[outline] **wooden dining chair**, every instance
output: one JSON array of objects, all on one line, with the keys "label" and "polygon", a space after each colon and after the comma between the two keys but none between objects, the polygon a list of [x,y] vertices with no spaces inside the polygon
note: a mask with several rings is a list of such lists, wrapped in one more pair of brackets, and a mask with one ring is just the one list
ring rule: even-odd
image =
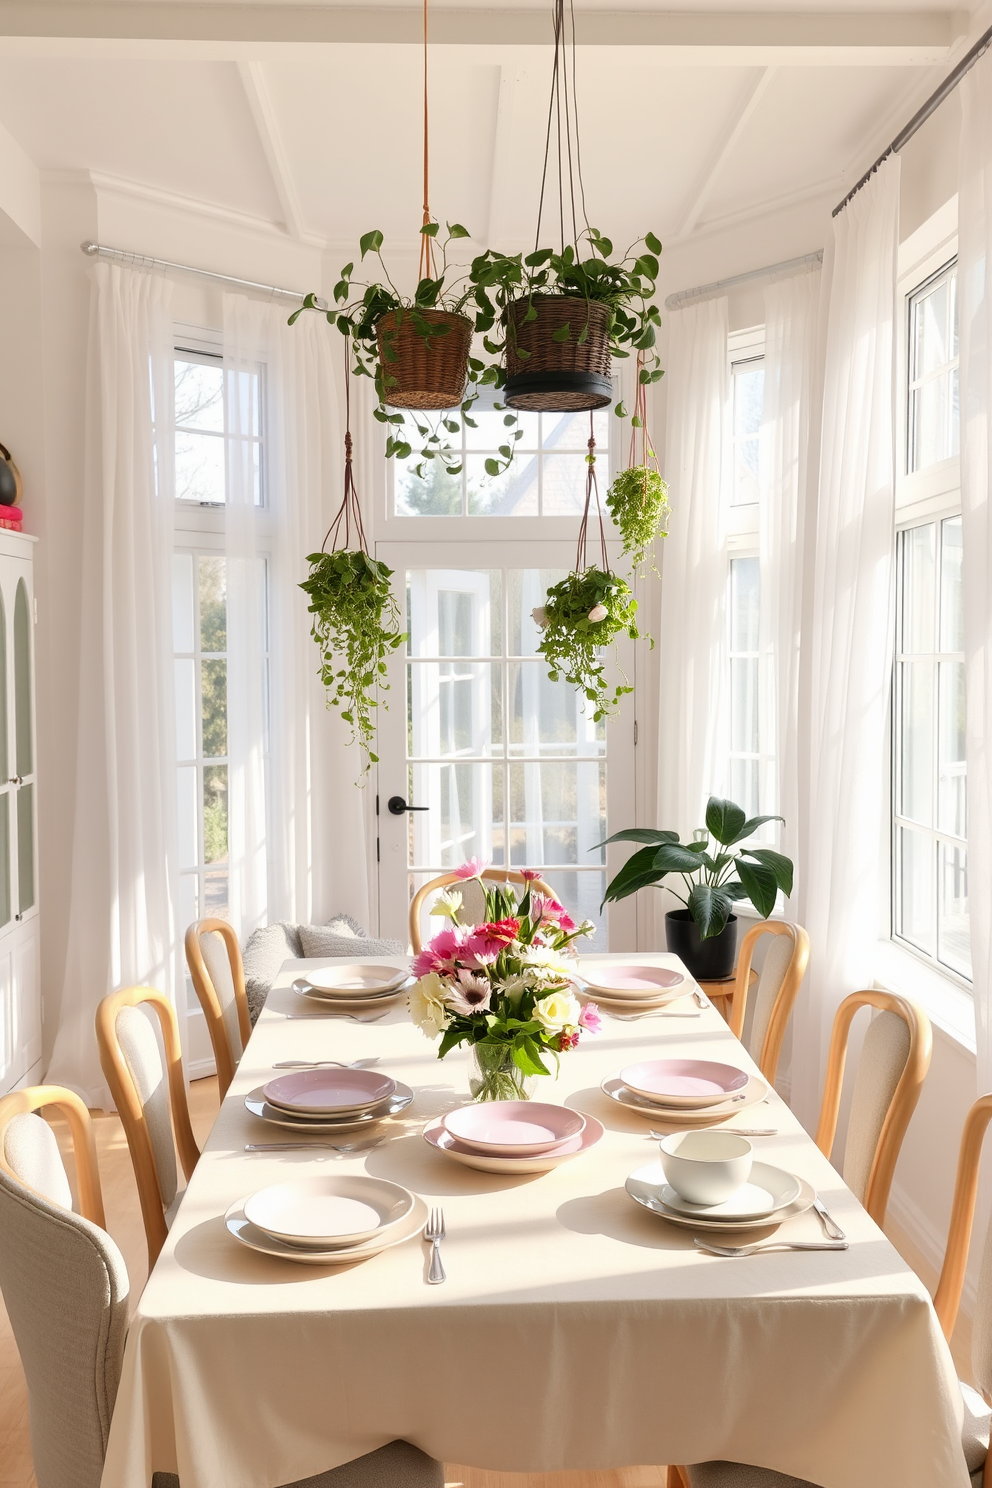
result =
[{"label": "wooden dining chair", "polygon": [[[453,872],[435,877],[422,886],[415,895],[410,905],[409,918],[410,941],[414,955],[422,950],[421,921],[424,906],[428,897],[456,883],[462,895],[466,919],[466,923],[480,923],[484,916],[484,901],[483,892],[478,879],[460,880],[457,874]],[[522,873],[516,870],[496,868],[486,868],[479,876],[483,881],[496,883],[522,885],[526,882]],[[555,892],[544,880],[531,880],[532,890],[557,900]]]},{"label": "wooden dining chair", "polygon": [[[950,1345],[959,1310],[972,1237],[982,1146],[992,1115],[992,1094],[986,1094],[973,1104],[966,1118],[960,1146],[953,1202],[943,1263],[933,1305],[945,1337]],[[959,1380],[963,1406],[962,1451],[973,1488],[992,1488],[992,1455],[989,1450],[992,1433],[992,1230],[991,1224],[986,1236],[977,1300],[976,1325],[972,1342],[972,1371],[979,1389]],[[709,1462],[683,1468],[678,1479],[669,1478],[670,1488],[685,1482],[689,1488],[816,1488],[813,1484],[766,1469],[726,1462]]]},{"label": "wooden dining chair", "polygon": [[[735,1036],[742,1040],[768,1083],[774,1085],[786,1028],[809,961],[809,937],[801,926],[788,922],[767,920],[754,925],[746,934],[741,944],[736,971],[730,1027]],[[763,936],[771,937],[761,969],[752,985],[752,964],[756,945]],[[744,1031],[749,999],[752,1007],[751,1024],[745,1040]]]},{"label": "wooden dining chair", "polygon": [[216,918],[205,918],[190,924],[185,935],[185,953],[193,985],[205,1018],[215,1058],[220,1098],[224,1098],[251,1033],[251,1025],[242,956],[238,940],[231,924]]},{"label": "wooden dining chair", "polygon": [[816,1142],[823,1154],[830,1158],[836,1133],[850,1030],[854,1018],[865,1006],[878,1010],[866,1031],[854,1085],[841,1171],[845,1182],[879,1226],[883,1224],[895,1168],[909,1122],[918,1102],[932,1054],[932,1030],[927,1014],[914,1002],[897,994],[874,989],[852,993],[840,1004],[834,1020]]},{"label": "wooden dining chair", "polygon": [[[163,1245],[181,1196],[177,1181],[176,1147],[187,1181],[200,1158],[189,1116],[177,1017],[170,1001],[161,993],[149,987],[129,987],[108,995],[99,1004],[96,1016],[96,1032],[101,1064],[127,1139],[139,1195],[151,1271]],[[164,1059],[153,1027],[141,1008],[150,1007],[157,1017],[164,1048]]]},{"label": "wooden dining chair", "polygon": [[38,1113],[45,1110],[56,1110],[67,1122],[72,1143],[78,1195],[78,1211],[91,1222],[105,1229],[105,1215],[91,1118],[85,1105],[75,1092],[54,1084],[19,1089],[0,1098],[0,1170],[32,1190],[69,1209],[73,1208],[71,1189],[55,1135],[51,1127]]}]

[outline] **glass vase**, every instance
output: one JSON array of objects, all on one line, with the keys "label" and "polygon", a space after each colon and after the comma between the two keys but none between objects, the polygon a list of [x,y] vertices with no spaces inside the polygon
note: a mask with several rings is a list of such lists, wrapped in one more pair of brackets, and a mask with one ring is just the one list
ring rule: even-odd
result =
[{"label": "glass vase", "polygon": [[472,1043],[470,1050],[469,1088],[473,1098],[478,1102],[500,1100],[526,1100],[532,1097],[540,1076],[525,1075],[513,1061],[511,1047],[509,1043]]}]

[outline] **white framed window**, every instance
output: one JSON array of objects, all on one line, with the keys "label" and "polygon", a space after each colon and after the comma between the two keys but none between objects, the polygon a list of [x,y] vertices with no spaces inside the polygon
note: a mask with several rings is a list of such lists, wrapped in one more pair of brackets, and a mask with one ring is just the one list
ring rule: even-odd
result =
[{"label": "white framed window", "polygon": [[899,367],[900,458],[896,486],[896,581],[895,652],[892,704],[891,833],[889,933],[893,941],[963,987],[970,986],[971,969],[967,847],[966,706],[963,642],[962,542],[959,451],[957,267],[953,244],[945,241],[905,273],[899,283],[905,309]]},{"label": "white framed window", "polygon": [[231,612],[225,532],[228,491],[236,470],[249,471],[260,518],[265,521],[265,367],[247,374],[224,371],[220,332],[178,325],[175,329],[175,508],[172,605],[175,684],[179,873],[179,916],[181,928],[202,916],[232,919],[229,798],[232,766],[230,673],[245,660],[238,649],[251,645],[250,665],[263,669],[264,769],[268,769],[268,608],[269,561],[264,553],[257,558],[260,592],[252,607],[262,631],[247,638]]},{"label": "white framed window", "polygon": [[749,340],[731,354],[732,442],[732,469],[731,506],[736,507],[757,507],[760,499],[760,442],[764,389],[764,367],[763,338],[761,351],[756,350],[756,336],[748,332]]},{"label": "white framed window", "polygon": [[761,799],[761,785],[764,762],[760,707],[760,664],[759,641],[760,593],[759,559],[757,555],[731,556],[729,564],[729,742],[729,795],[750,817],[758,814],[765,804]]},{"label": "white framed window", "polygon": [[[394,517],[436,517],[569,518],[581,515],[584,506],[590,426],[596,443],[597,473],[602,500],[610,480],[610,438],[615,418],[610,408],[590,413],[518,413],[495,409],[483,393],[469,417],[476,427],[469,427],[463,418],[460,433],[451,437],[459,471],[452,475],[438,457],[424,464],[424,475],[417,474],[423,438],[418,429],[416,414],[407,414],[405,436],[414,451],[408,458],[390,460]],[[501,449],[513,448],[513,462],[500,474],[492,475],[493,462],[505,462]],[[520,429],[522,437],[514,441],[514,429]]]}]

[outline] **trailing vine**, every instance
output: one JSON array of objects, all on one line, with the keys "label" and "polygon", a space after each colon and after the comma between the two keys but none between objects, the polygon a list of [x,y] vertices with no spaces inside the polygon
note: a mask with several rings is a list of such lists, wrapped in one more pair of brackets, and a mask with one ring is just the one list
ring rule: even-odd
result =
[{"label": "trailing vine", "polygon": [[536,617],[544,629],[538,649],[548,663],[551,681],[564,679],[579,690],[594,707],[593,719],[597,722],[615,712],[623,696],[633,690],[625,677],[611,692],[603,661],[598,653],[624,630],[633,641],[640,637],[635,621],[637,603],[628,584],[610,571],[592,566],[579,573],[574,571],[548,591],[543,612]]},{"label": "trailing vine", "polygon": [[[606,505],[621,535],[624,553],[629,556],[633,569],[639,568],[656,537],[667,537],[667,519],[671,510],[668,501],[668,487],[657,469],[640,463],[620,472],[609,487],[606,498]],[[657,569],[652,561],[652,568],[657,574]]]}]

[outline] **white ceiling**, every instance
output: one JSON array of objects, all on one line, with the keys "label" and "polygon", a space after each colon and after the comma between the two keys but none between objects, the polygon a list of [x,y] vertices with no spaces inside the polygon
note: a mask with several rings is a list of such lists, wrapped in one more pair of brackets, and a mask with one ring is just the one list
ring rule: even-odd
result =
[{"label": "white ceiling", "polygon": [[[389,41],[260,48],[250,57],[232,45],[229,57],[168,53],[166,47],[144,41],[138,55],[60,55],[17,40],[18,56],[0,27],[0,121],[41,169],[95,171],[243,213],[301,236],[346,246],[371,226],[409,242],[419,218],[421,200],[420,61],[417,48]],[[584,172],[589,219],[618,241],[651,229],[670,242],[727,218],[818,191],[840,190],[862,171],[948,68],[949,45],[923,55],[909,47],[867,54],[833,45],[760,57],[749,47],[722,46],[708,56],[663,45],[585,45],[577,53]],[[546,116],[550,50],[543,46],[438,44],[431,51],[431,200],[436,216],[465,223],[478,242],[508,247],[528,242],[533,232]],[[873,12],[899,9],[892,23],[910,25],[907,0],[872,0]],[[548,0],[507,0],[502,10],[549,10]],[[132,0],[129,13],[160,13],[163,0]],[[934,15],[954,0],[928,2],[929,24],[951,26]],[[577,10],[611,11],[603,0],[575,0]],[[646,13],[651,0],[624,0],[623,12]],[[220,0],[241,16],[241,0]]]}]

